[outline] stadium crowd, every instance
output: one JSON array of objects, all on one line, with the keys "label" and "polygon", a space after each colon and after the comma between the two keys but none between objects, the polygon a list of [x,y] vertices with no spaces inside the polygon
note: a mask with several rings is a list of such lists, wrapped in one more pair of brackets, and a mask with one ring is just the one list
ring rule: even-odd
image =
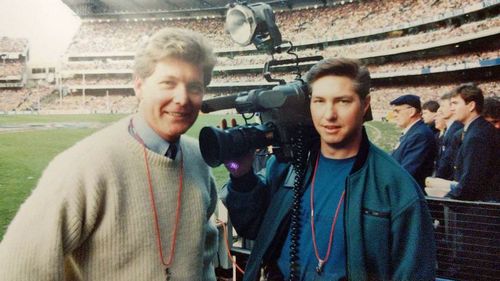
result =
[{"label": "stadium crowd", "polygon": [[[223,18],[206,16],[192,19],[157,19],[84,20],[67,51],[67,55],[77,54],[111,52],[116,54],[107,58],[79,61],[68,60],[63,62],[61,70],[69,73],[63,80],[63,85],[79,89],[87,87],[92,89],[118,85],[131,86],[132,81],[131,72],[132,60],[125,59],[120,53],[133,51],[137,44],[165,25],[195,29],[206,35],[217,48],[234,48],[234,43],[230,42],[223,29]],[[347,3],[343,5],[276,11],[276,19],[284,38],[299,44],[328,34],[329,38],[321,38],[322,41],[363,33],[370,34],[382,28],[397,30],[403,25],[441,18],[486,4],[487,1],[474,0],[462,1],[417,1],[401,0],[381,1],[375,1]],[[296,51],[300,57],[315,55],[327,57],[345,56],[363,58],[378,52],[385,52],[389,50],[401,51],[441,40],[459,39],[468,34],[473,34],[500,28],[500,17],[493,18],[465,23],[459,26],[445,24],[433,25],[435,29],[408,34],[393,32],[391,38],[383,39],[375,39],[368,42],[328,46],[322,50],[314,48]],[[495,49],[476,50],[476,52],[420,58],[402,61],[367,65],[372,74],[399,73],[406,71],[420,71],[432,69],[444,69],[460,66],[466,63],[476,64],[482,60],[499,58],[499,51]],[[454,85],[433,85],[398,88],[389,87],[377,89],[372,93],[374,109],[384,116],[389,110],[387,100],[402,92],[415,92],[423,95],[424,100],[431,99]],[[217,69],[239,66],[261,66],[270,58],[266,55],[234,55],[234,53],[219,53]],[[261,74],[255,72],[244,74],[233,73],[229,71],[215,71],[212,84],[219,85],[247,82],[254,83],[266,83]],[[1,50],[23,50],[28,43],[24,40],[2,38],[0,42]],[[6,62],[0,73],[0,77],[21,73],[25,67],[20,61],[14,63]],[[292,73],[273,73],[274,77],[290,81],[295,77]],[[495,83],[487,82],[485,91],[487,95],[497,90]],[[15,99],[4,93],[19,104],[24,99],[22,94]],[[96,104],[105,104],[101,101],[102,97],[95,96]],[[290,58],[285,54],[277,54],[275,58]],[[91,106],[102,109],[101,105]],[[110,72],[98,74],[103,70]],[[91,103],[87,100],[83,105]],[[74,102],[69,102],[73,108]]]},{"label": "stadium crowd", "polygon": [[484,2],[479,0],[457,1],[435,1],[431,0],[421,1],[410,1],[406,0],[386,1],[379,0],[373,1],[354,2],[348,5],[338,5],[331,8],[323,8],[309,9],[289,12],[285,11],[277,14],[278,26],[284,26],[283,30],[286,38],[295,42],[314,41],[312,42],[325,41],[350,36],[354,33],[365,33],[372,34],[376,30],[391,27],[396,23],[399,25],[409,24],[437,18],[472,5],[478,4]]},{"label": "stadium crowd", "polygon": [[46,85],[40,85],[34,88],[6,89],[0,89],[0,113],[4,112],[15,111],[33,111],[38,110],[41,106],[41,102],[44,98],[52,93],[53,87]]},{"label": "stadium crowd", "polygon": [[[371,73],[375,74],[386,73],[399,73],[403,71],[415,70],[420,71],[425,70],[455,68],[461,65],[465,67],[466,64],[471,65],[477,65],[480,61],[500,58],[500,50],[490,50],[481,52],[481,51],[456,55],[450,55],[428,58],[415,59],[396,62],[390,62],[382,64],[369,64],[368,67]],[[258,82],[263,80],[262,75],[258,74],[232,74],[228,72],[222,72],[224,73],[214,75],[214,83],[235,82],[239,81],[246,82]],[[289,81],[294,76],[290,74],[285,80]]]},{"label": "stadium crowd", "polygon": [[18,76],[22,75],[25,71],[26,67],[26,63],[24,58],[27,51],[28,43],[27,39],[6,37],[0,37],[0,79],[4,78],[8,76]]},{"label": "stadium crowd", "polygon": [[23,102],[29,98],[30,94],[30,90],[17,86],[13,87],[9,86],[13,84],[17,85],[21,84],[24,75],[26,71],[26,62],[24,58],[27,51],[28,43],[27,39],[6,37],[2,36],[0,39],[0,112],[6,112],[16,109],[23,104]]},{"label": "stadium crowd", "polygon": [[[73,86],[84,85],[99,85],[103,87],[113,85],[128,86],[132,87],[132,75],[128,74],[106,74],[102,75],[85,75],[85,77],[75,77],[62,80],[65,85]],[[81,75],[76,75],[79,76]]]},{"label": "stadium crowd", "polygon": [[[277,23],[280,27],[283,38],[290,40],[296,44],[305,43],[311,40],[323,42],[357,33],[371,34],[382,28],[392,28],[396,30],[404,24],[421,23],[424,19],[433,20],[440,17],[444,17],[455,11],[458,13],[469,7],[481,4],[486,1],[478,0],[458,1],[460,0],[444,1],[427,0],[423,1],[399,0],[386,1],[378,0],[376,1],[347,3],[330,7],[322,7],[289,11],[285,10],[276,13]],[[149,18],[110,20],[95,20],[82,23],[80,29],[68,50],[68,54],[130,52],[134,51],[137,45],[161,27],[167,26],[193,29],[200,32],[210,39],[213,45],[223,49],[234,49],[235,45],[224,32],[224,19],[220,17],[206,17],[208,18],[182,19]],[[108,34],[113,34],[112,38]]]},{"label": "stadium crowd", "polygon": [[13,110],[17,108],[28,95],[29,90],[25,89],[0,89],[0,112],[5,112]]},{"label": "stadium crowd", "polygon": [[[366,50],[374,51],[379,50],[385,50],[392,47],[399,47],[403,48],[409,46],[396,42],[403,41],[407,44],[421,44],[427,42],[431,42],[437,38],[443,38],[445,34],[450,34],[453,36],[460,36],[464,34],[476,33],[482,30],[482,28],[492,28],[500,26],[500,18],[490,20],[487,25],[485,21],[475,22],[453,29],[457,32],[450,32],[449,27],[443,30],[424,33],[416,35],[411,35],[391,40],[388,39],[379,41],[327,48],[323,51],[313,50],[297,52],[301,56],[317,55],[319,54],[326,57],[343,55],[358,56],[367,56]],[[470,63],[474,64],[481,60],[498,58],[499,52],[497,49],[457,55],[453,55],[422,59],[418,59],[401,62],[386,63],[381,65],[369,65],[370,72],[375,73],[398,72],[408,70],[419,70],[428,69],[431,67],[441,68],[445,67],[455,67],[460,64],[466,63]],[[66,70],[129,70],[132,64],[132,60],[128,60],[98,59],[100,60],[90,61],[66,62],[62,68]],[[246,56],[236,56],[231,58],[223,56],[218,57],[220,67],[231,66],[258,65],[262,65],[269,57],[265,55],[248,55]],[[218,84],[236,82],[258,82],[262,81],[260,75],[230,75],[226,73],[219,75],[216,72],[214,82]],[[66,80],[66,84],[71,85],[79,85],[83,84],[92,85],[116,85],[120,80],[113,79],[109,81],[97,79],[83,82],[76,78]]]},{"label": "stadium crowd", "polygon": [[68,112],[91,113],[131,113],[136,112],[138,103],[136,97],[126,92],[112,92],[114,93],[106,96],[93,96],[91,95],[83,97],[79,91],[66,96],[62,99],[42,104],[44,110],[48,112],[54,111],[55,112]]},{"label": "stadium crowd", "polygon": [[471,64],[476,64],[481,61],[500,58],[500,50],[491,50],[487,51],[461,54],[419,59],[411,60],[400,62],[395,62],[385,63],[381,65],[368,65],[369,70],[373,73],[381,73],[396,72],[408,70],[419,70],[435,68],[441,68],[456,67],[460,65]]},{"label": "stadium crowd", "polygon": [[21,54],[25,52],[28,45],[28,40],[23,38],[15,38],[3,36],[1,36],[0,39],[0,53],[17,53]]},{"label": "stadium crowd", "polygon": [[89,61],[78,61],[64,62],[61,68],[67,71],[70,70],[128,70],[132,69],[133,60],[121,60],[105,59],[101,60],[99,59]]},{"label": "stadium crowd", "polygon": [[6,60],[4,63],[0,62],[1,67],[0,70],[0,78],[8,76],[20,76],[24,73],[26,68],[26,64],[22,61],[16,60]]},{"label": "stadium crowd", "polygon": [[[444,27],[436,30],[387,39],[346,45],[332,46],[327,47],[323,50],[310,49],[296,52],[300,56],[322,55],[325,57],[346,56],[360,58],[370,57],[374,52],[384,52],[390,50],[394,50],[411,47],[416,47],[442,40],[449,40],[454,38],[459,39],[465,35],[470,34],[475,34],[484,30],[497,29],[500,25],[500,17],[464,24],[458,27]],[[242,56],[235,56],[231,57],[219,56],[219,65],[229,66],[240,65],[248,65],[263,64],[269,57],[265,55],[244,55]]]}]

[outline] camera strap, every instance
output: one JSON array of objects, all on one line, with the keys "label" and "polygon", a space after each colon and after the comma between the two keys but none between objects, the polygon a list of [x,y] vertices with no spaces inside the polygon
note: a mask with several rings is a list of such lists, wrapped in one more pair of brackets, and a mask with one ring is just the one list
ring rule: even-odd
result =
[{"label": "camera strap", "polygon": [[310,217],[310,222],[312,234],[312,238],[315,255],[317,260],[318,260],[318,264],[316,268],[317,273],[321,274],[323,270],[323,267],[329,258],[332,247],[335,228],[339,212],[345,197],[345,190],[343,191],[338,203],[332,223],[329,236],[329,240],[326,253],[324,258],[320,257],[316,239],[315,227],[314,218],[314,191],[316,175],[317,170],[319,162],[320,154],[318,153],[314,169],[313,176],[311,184],[310,203],[311,212]]}]

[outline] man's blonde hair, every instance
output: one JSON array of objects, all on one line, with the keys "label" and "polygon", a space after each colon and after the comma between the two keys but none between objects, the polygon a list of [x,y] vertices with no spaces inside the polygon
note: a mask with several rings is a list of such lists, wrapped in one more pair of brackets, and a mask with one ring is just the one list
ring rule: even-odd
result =
[{"label": "man's blonde hair", "polygon": [[153,72],[158,62],[167,58],[174,58],[183,60],[194,65],[198,65],[202,68],[204,76],[204,85],[206,86],[210,83],[212,76],[212,72],[216,62],[216,57],[206,39],[200,34],[191,30],[175,28],[163,28],[154,34],[140,46],[135,56],[134,69],[134,75],[143,79],[149,77]]}]

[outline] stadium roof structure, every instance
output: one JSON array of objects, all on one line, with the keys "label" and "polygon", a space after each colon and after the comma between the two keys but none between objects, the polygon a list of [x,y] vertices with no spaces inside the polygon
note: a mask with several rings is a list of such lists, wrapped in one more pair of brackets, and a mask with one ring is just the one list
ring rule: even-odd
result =
[{"label": "stadium roof structure", "polygon": [[[214,12],[222,14],[226,11],[226,4],[233,2],[242,2],[231,0],[128,0],[124,1],[120,0],[62,0],[67,6],[73,10],[76,14],[82,18],[86,18],[108,16],[129,16],[151,14],[168,14],[182,16],[189,16],[193,13],[208,12]],[[314,4],[323,5],[327,5],[327,0],[275,0],[271,1],[259,0],[246,0],[247,3],[265,2],[275,7],[279,7],[291,9],[297,6]],[[337,2],[348,2],[347,0]]]}]

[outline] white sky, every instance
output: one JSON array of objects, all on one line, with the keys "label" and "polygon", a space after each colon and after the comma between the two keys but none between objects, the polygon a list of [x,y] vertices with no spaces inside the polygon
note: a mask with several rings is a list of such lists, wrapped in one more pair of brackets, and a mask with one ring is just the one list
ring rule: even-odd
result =
[{"label": "white sky", "polygon": [[0,0],[0,36],[28,38],[30,46],[30,62],[35,63],[50,63],[54,64],[64,53],[79,27],[80,21],[77,15],[60,0]]}]

